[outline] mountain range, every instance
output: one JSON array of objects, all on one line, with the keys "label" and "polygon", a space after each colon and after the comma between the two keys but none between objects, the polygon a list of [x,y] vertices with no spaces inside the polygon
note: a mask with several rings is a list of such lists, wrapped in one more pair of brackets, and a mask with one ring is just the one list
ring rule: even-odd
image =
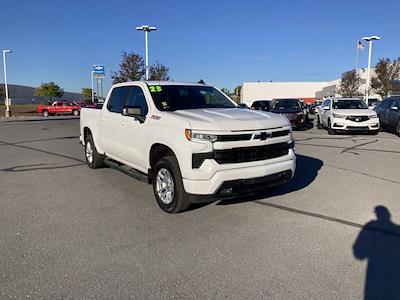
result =
[{"label": "mountain range", "polygon": [[[14,104],[43,103],[47,103],[48,99],[47,97],[40,97],[34,96],[35,90],[37,88],[27,86],[8,84],[9,98],[11,98],[11,103]],[[53,98],[53,100],[63,100],[80,101],[84,99],[80,93],[69,92],[64,92],[64,95],[60,98]],[[0,99],[0,103],[4,103],[4,99]],[[4,87],[4,84],[0,83],[0,86]]]}]

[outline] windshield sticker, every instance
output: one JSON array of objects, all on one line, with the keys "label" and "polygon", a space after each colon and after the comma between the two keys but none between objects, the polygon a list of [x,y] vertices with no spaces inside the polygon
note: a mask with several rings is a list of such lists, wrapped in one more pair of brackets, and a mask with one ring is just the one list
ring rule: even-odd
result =
[{"label": "windshield sticker", "polygon": [[161,86],[149,86],[150,92],[154,93],[157,92],[161,92],[162,90]]},{"label": "windshield sticker", "polygon": [[165,108],[168,106],[168,103],[165,101],[161,102],[161,103],[164,109]]}]

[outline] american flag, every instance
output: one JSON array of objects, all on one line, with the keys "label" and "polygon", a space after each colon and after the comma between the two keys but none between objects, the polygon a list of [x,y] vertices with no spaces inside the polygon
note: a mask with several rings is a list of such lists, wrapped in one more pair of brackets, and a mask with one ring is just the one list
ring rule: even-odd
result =
[{"label": "american flag", "polygon": [[357,45],[357,49],[360,49],[362,52],[364,50],[364,46],[361,41],[358,41]]}]

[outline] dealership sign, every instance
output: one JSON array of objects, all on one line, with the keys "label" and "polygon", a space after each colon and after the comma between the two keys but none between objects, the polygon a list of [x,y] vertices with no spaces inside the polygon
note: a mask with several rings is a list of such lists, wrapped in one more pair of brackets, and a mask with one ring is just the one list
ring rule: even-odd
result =
[{"label": "dealership sign", "polygon": [[94,65],[93,68],[93,74],[95,78],[104,78],[105,76],[105,70],[104,66],[100,65]]}]

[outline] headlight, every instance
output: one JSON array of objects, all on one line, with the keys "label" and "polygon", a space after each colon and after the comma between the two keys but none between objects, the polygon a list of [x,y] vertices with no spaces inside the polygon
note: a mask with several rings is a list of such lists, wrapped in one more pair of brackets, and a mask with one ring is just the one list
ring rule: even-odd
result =
[{"label": "headlight", "polygon": [[378,115],[376,114],[372,114],[374,115],[370,115],[369,118],[372,119],[378,118]]},{"label": "headlight", "polygon": [[334,113],[332,113],[333,117],[336,118],[345,118],[346,116],[347,115],[342,115]]},{"label": "headlight", "polygon": [[185,129],[185,135],[188,140],[193,141],[204,141],[215,142],[217,139],[217,135],[213,134],[197,132],[193,132],[193,131],[189,129]]}]

